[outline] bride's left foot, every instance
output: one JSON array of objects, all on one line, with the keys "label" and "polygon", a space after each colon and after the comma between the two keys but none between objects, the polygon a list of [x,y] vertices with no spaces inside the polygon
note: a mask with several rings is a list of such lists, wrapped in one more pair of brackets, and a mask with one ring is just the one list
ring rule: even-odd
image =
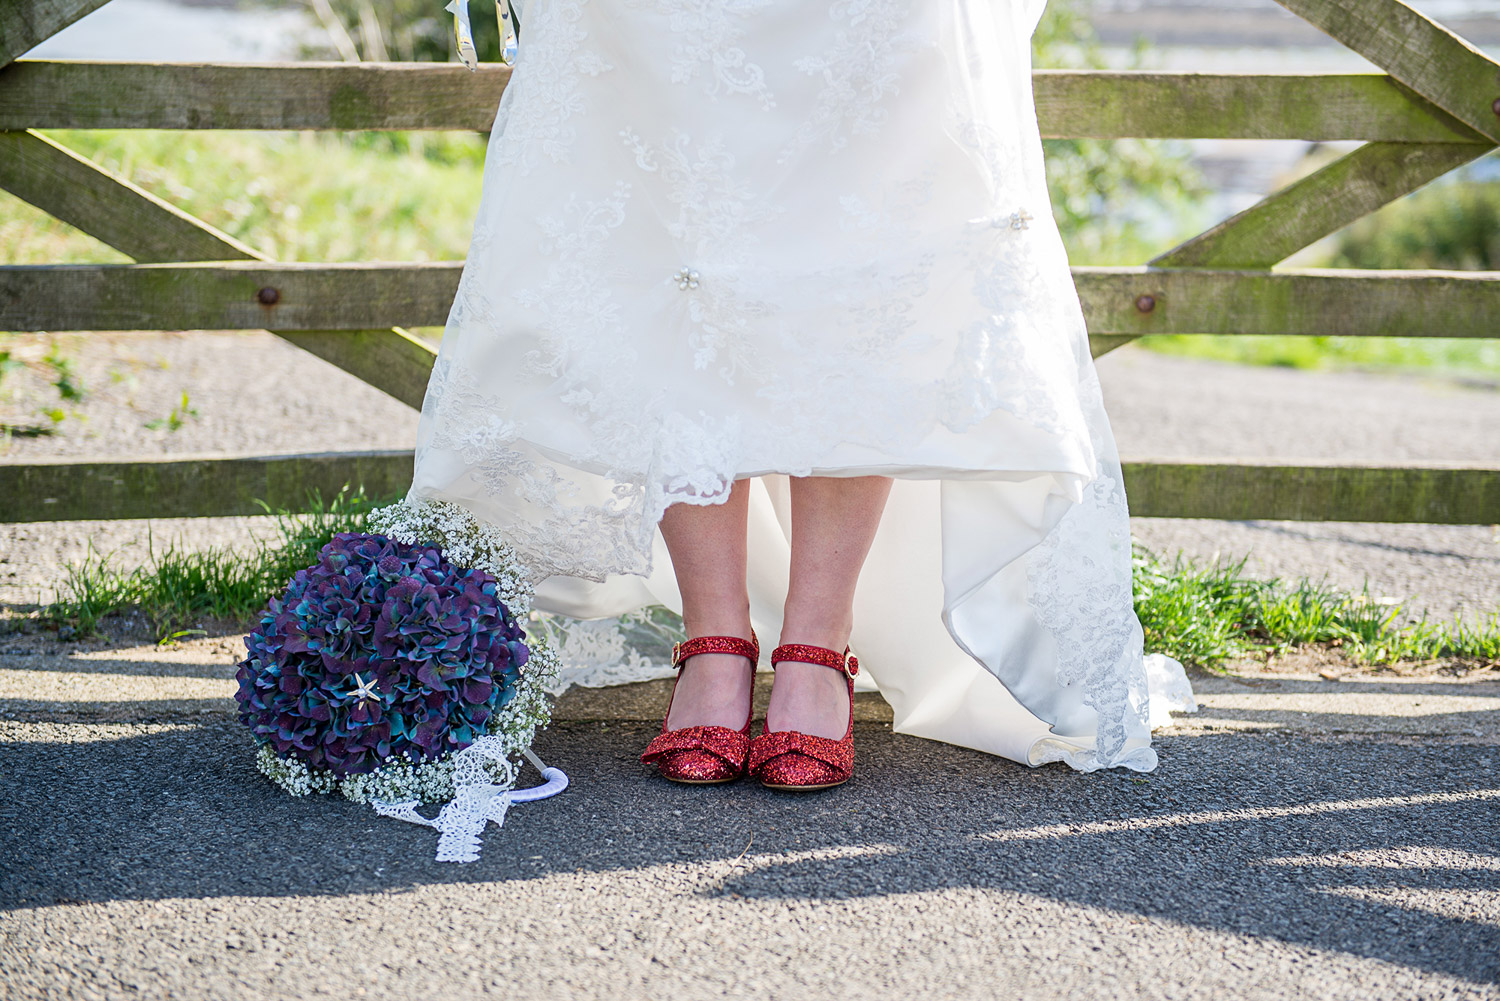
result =
[{"label": "bride's left foot", "polygon": [[[848,727],[850,708],[846,682],[843,673],[818,664],[784,659],[776,667],[766,717],[766,730],[771,731],[795,731],[835,740],[842,739]],[[783,637],[783,644],[804,644],[842,652],[848,639],[846,633],[841,637]]]},{"label": "bride's left foot", "polygon": [[771,655],[776,676],[763,732],[751,742],[747,760],[748,770],[768,788],[789,791],[813,791],[840,785],[852,775],[853,759],[852,730],[852,679],[858,668],[856,659],[848,656],[847,646],[792,642],[779,645]]}]

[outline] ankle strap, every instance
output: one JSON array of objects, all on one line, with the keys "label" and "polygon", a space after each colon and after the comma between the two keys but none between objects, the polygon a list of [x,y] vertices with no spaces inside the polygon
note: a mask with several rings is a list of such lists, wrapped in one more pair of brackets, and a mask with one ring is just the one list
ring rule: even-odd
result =
[{"label": "ankle strap", "polygon": [[845,648],[843,656],[828,648],[799,644],[783,644],[775,648],[771,655],[772,668],[780,661],[808,662],[846,673],[851,679],[857,675],[859,668],[857,658],[849,655],[849,646]]},{"label": "ankle strap", "polygon": [[734,636],[706,636],[698,637],[674,644],[672,651],[672,665],[679,670],[686,658],[702,653],[727,653],[748,657],[753,667],[759,660],[759,644],[752,627],[750,641]]}]

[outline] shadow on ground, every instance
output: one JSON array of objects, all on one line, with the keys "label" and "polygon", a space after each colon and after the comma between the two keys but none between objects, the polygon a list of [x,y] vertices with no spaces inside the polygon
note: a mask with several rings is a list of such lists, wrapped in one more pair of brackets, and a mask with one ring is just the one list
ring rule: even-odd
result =
[{"label": "shadow on ground", "polygon": [[6,794],[0,806],[6,849],[0,863],[0,908],[12,912],[78,902],[370,894],[446,884],[514,885],[558,874],[592,874],[597,884],[685,866],[698,872],[690,892],[732,910],[748,901],[886,899],[943,890],[998,890],[1354,955],[1483,983],[1500,978],[1500,809],[1499,748],[1451,738],[1207,732],[1161,738],[1162,766],[1150,776],[1114,771],[1083,776],[1056,765],[1031,770],[976,752],[893,734],[881,723],[860,724],[856,778],[841,789],[798,797],[742,783],[718,787],[681,787],[660,780],[636,759],[654,725],[603,721],[555,724],[537,744],[544,757],[571,773],[574,788],[555,800],[515,807],[503,831],[489,828],[481,861],[465,866],[432,862],[433,832],[377,817],[366,807],[320,796],[295,800],[256,774],[245,735],[223,714],[210,722],[142,726],[6,722],[0,762]]}]

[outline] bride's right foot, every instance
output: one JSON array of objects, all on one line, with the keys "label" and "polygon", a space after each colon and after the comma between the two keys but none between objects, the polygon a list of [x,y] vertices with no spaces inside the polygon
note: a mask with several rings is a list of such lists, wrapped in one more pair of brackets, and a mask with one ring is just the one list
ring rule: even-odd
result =
[{"label": "bride's right foot", "polygon": [[668,729],[680,729],[688,726],[715,725],[738,729],[745,720],[745,708],[752,698],[753,681],[746,669],[746,657],[739,654],[705,652],[683,658],[665,722]]},{"label": "bride's right foot", "polygon": [[672,660],[679,671],[661,733],[648,746],[641,761],[656,764],[664,778],[697,785],[730,781],[743,775],[749,740],[753,679],[760,648],[752,629],[749,640],[721,635],[696,637],[675,646]]}]

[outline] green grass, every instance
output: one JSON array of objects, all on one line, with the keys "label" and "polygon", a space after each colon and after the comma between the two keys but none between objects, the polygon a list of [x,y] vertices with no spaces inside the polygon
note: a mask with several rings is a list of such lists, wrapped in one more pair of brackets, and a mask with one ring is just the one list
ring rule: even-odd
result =
[{"label": "green grass", "polygon": [[[1136,612],[1143,626],[1147,651],[1166,653],[1190,665],[1214,670],[1244,655],[1278,655],[1309,646],[1336,647],[1357,663],[1384,665],[1441,658],[1500,666],[1500,612],[1479,623],[1401,622],[1402,606],[1373,599],[1365,589],[1354,595],[1302,579],[1292,584],[1246,577],[1243,562],[1201,565],[1179,555],[1169,562],[1137,546],[1133,569]],[[315,563],[319,550],[339,531],[363,531],[367,514],[379,501],[346,489],[326,504],[315,495],[303,513],[275,512],[277,537],[246,554],[221,547],[189,552],[170,545],[159,556],[153,551],[146,566],[124,569],[94,551],[81,563],[69,564],[56,600],[43,610],[42,621],[69,634],[91,635],[105,615],[141,610],[161,640],[191,632],[206,617],[250,628],[267,602],[299,570]]]},{"label": "green grass", "polygon": [[[471,132],[355,133],[110,130],[52,130],[46,135],[277,260],[305,262],[458,260],[466,255],[481,187],[485,137]],[[0,245],[4,264],[123,263],[128,258],[10,195],[0,192]]]},{"label": "green grass", "polygon": [[1134,562],[1135,607],[1145,633],[1147,650],[1169,654],[1187,664],[1210,669],[1221,668],[1226,661],[1248,655],[1279,655],[1308,646],[1336,647],[1356,663],[1379,666],[1442,658],[1487,665],[1500,664],[1500,612],[1492,613],[1480,623],[1431,623],[1425,619],[1402,622],[1403,606],[1371,597],[1367,586],[1354,594],[1302,579],[1292,583],[1248,578],[1244,573],[1244,562],[1199,564],[1179,555],[1170,563],[1138,547]]},{"label": "green grass", "polygon": [[1486,339],[1378,337],[1314,337],[1271,335],[1206,336],[1202,335],[1153,335],[1140,339],[1140,346],[1166,354],[1239,363],[1309,369],[1351,368],[1369,370],[1418,371],[1455,376],[1491,378],[1500,375],[1500,340]]},{"label": "green grass", "polygon": [[319,551],[339,531],[362,531],[369,510],[394,498],[380,500],[346,488],[327,503],[315,493],[302,512],[265,509],[275,517],[276,531],[273,540],[254,539],[254,549],[247,553],[226,546],[187,551],[170,542],[159,554],[149,536],[147,565],[126,568],[117,565],[113,554],[101,554],[92,547],[82,563],[69,563],[54,601],[42,610],[41,620],[66,635],[88,636],[96,633],[102,617],[134,610],[142,612],[161,641],[190,632],[206,618],[253,624],[269,598],[283,589],[297,571],[315,563]]}]

